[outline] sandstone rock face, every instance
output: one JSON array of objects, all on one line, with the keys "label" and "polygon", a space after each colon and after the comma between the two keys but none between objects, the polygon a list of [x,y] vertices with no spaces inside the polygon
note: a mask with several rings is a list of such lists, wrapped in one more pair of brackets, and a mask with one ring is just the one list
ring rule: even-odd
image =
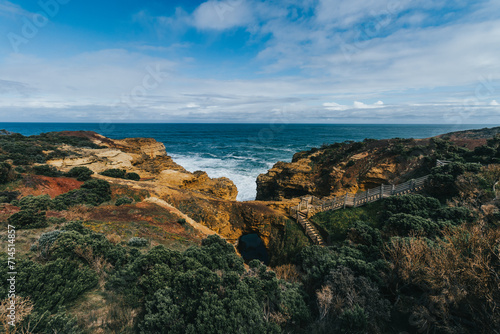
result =
[{"label": "sandstone rock face", "polygon": [[273,200],[277,201],[294,198],[310,194],[320,197],[331,197],[347,193],[354,193],[376,187],[381,184],[397,183],[429,172],[432,163],[424,159],[421,150],[430,140],[406,140],[394,139],[390,140],[367,141],[360,143],[351,143],[336,144],[320,149],[296,153],[290,163],[278,162],[265,174],[259,175],[257,179],[257,200]]},{"label": "sandstone rock face", "polygon": [[94,132],[82,131],[76,132],[62,132],[63,135],[75,135],[87,138],[96,144],[103,147],[99,149],[77,148],[66,145],[59,146],[60,150],[70,153],[70,155],[61,159],[52,160],[47,163],[63,171],[67,171],[74,167],[81,166],[87,167],[96,173],[113,168],[124,169],[128,172],[134,172],[138,174],[144,179],[153,179],[161,184],[196,191],[212,197],[229,200],[235,200],[237,195],[237,189],[233,182],[226,178],[210,179],[206,173],[202,172],[189,173],[183,167],[174,162],[171,157],[167,155],[164,145],[151,138],[129,138],[118,140],[107,138]]},{"label": "sandstone rock face", "polygon": [[202,171],[197,171],[193,173],[191,178],[184,180],[181,186],[182,189],[188,189],[197,191],[219,198],[227,200],[236,200],[237,195],[238,191],[236,187],[233,182],[229,179],[224,177],[212,179],[208,177],[207,173]]}]

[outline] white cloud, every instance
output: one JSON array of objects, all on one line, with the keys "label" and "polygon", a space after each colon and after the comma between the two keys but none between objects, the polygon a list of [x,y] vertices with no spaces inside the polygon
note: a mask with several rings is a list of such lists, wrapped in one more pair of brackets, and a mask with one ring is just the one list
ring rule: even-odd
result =
[{"label": "white cloud", "polygon": [[373,104],[366,104],[362,102],[356,101],[354,101],[352,106],[342,105],[335,102],[331,102],[323,103],[323,107],[327,110],[335,111],[339,111],[357,109],[370,109],[383,108],[385,104],[381,101],[379,101]]},{"label": "white cloud", "polygon": [[218,1],[210,0],[200,5],[192,14],[193,25],[200,29],[204,29],[223,30],[238,27],[244,27],[254,20],[254,14],[251,6],[244,0],[232,0]]},{"label": "white cloud", "polygon": [[25,10],[20,6],[9,1],[4,0],[0,0],[0,15],[3,16],[23,16],[30,17],[34,15],[34,14],[30,12]]},{"label": "white cloud", "polygon": [[500,105],[496,100],[492,100],[489,105],[492,106],[499,106]]},{"label": "white cloud", "polygon": [[333,102],[328,102],[330,103],[323,103],[323,105],[325,108],[325,109],[333,111],[338,111],[345,110],[349,109],[349,107],[345,105],[341,105],[337,103]]}]

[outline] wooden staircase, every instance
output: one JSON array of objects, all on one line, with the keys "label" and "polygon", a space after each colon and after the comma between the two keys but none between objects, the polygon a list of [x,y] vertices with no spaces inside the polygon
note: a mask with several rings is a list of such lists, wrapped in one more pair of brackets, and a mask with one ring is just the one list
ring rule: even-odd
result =
[{"label": "wooden staircase", "polygon": [[[384,185],[362,192],[354,194],[347,194],[328,199],[320,199],[314,196],[310,195],[302,197],[299,204],[290,208],[290,216],[297,220],[304,229],[305,233],[309,236],[314,243],[320,245],[326,245],[318,230],[308,219],[315,214],[321,212],[343,209],[350,207],[357,207],[392,196],[399,196],[418,192],[424,189],[425,183],[429,175],[410,180],[401,184],[393,185]],[[441,167],[451,162],[445,161],[437,160],[436,166]]]},{"label": "wooden staircase", "polygon": [[308,220],[307,215],[307,211],[305,210],[303,211],[299,211],[297,214],[297,220],[301,225],[303,227],[305,232],[314,243],[318,245],[325,246],[326,244],[321,236],[319,232],[313,224]]}]

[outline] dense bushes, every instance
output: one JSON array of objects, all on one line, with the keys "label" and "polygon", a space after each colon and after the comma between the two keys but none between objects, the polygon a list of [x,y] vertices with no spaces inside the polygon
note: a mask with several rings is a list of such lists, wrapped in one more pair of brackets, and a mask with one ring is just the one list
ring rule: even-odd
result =
[{"label": "dense bushes", "polygon": [[299,286],[279,281],[275,275],[257,261],[250,262],[251,270],[245,270],[242,259],[235,254],[234,247],[216,236],[211,236],[203,241],[202,247],[191,248],[183,253],[169,250],[159,245],[145,254],[137,256],[136,260],[116,273],[109,281],[108,288],[126,295],[129,303],[145,303],[145,315],[139,322],[140,333],[280,333],[282,329],[294,323],[298,325],[308,321],[310,314]]},{"label": "dense bushes", "polygon": [[89,180],[94,172],[89,169],[90,168],[84,167],[75,167],[65,174],[65,176],[72,177],[76,178],[79,181],[85,181]]},{"label": "dense bushes", "polygon": [[443,226],[431,220],[431,219],[404,213],[399,213],[393,215],[389,218],[384,226],[384,231],[390,235],[395,236],[408,236],[413,234],[417,235],[421,235],[434,236],[441,230]]},{"label": "dense bushes", "polygon": [[449,198],[457,195],[459,191],[456,185],[456,181],[458,177],[466,173],[478,173],[481,167],[479,164],[471,163],[451,163],[444,166],[433,168],[427,182],[427,188],[429,189],[429,193],[436,198],[443,199]]},{"label": "dense bushes", "polygon": [[77,147],[102,148],[100,146],[93,143],[87,138],[72,136],[66,136],[56,133],[45,133],[40,135],[28,136],[28,137],[18,134],[0,135],[0,146],[1,150],[0,157],[0,161],[4,161],[9,159],[13,160],[14,165],[29,165],[35,163],[45,163],[46,160],[63,157],[68,154],[57,149],[57,145],[65,144]]},{"label": "dense bushes", "polygon": [[16,191],[1,191],[0,194],[0,203],[10,203],[14,201],[20,196],[20,192]]},{"label": "dense bushes", "polygon": [[321,321],[316,326],[317,332],[330,333],[334,332],[349,333],[381,333],[385,327],[390,318],[390,305],[389,301],[383,298],[376,284],[368,278],[361,276],[357,276],[347,267],[342,266],[334,270],[328,275],[326,283],[316,294]]},{"label": "dense bushes", "polygon": [[62,173],[55,168],[55,167],[47,165],[36,165],[38,166],[33,166],[33,172],[38,175],[40,175],[52,177],[57,177],[62,176]]},{"label": "dense bushes", "polygon": [[110,177],[115,178],[120,178],[124,179],[126,175],[126,170],[118,169],[108,169],[104,171],[99,173],[101,175]]},{"label": "dense bushes", "polygon": [[132,247],[145,247],[148,245],[148,241],[146,239],[139,237],[132,237],[128,242],[127,244]]},{"label": "dense bushes", "polygon": [[[465,206],[450,207],[444,205],[436,198],[419,195],[407,195],[387,198],[375,205],[332,212],[315,216],[314,221],[322,226],[334,226],[326,220],[331,220],[334,225],[348,223],[343,236],[337,233],[338,227],[331,230],[339,236],[329,248],[316,246],[304,248],[296,263],[303,274],[304,285],[315,304],[315,321],[310,324],[308,331],[315,333],[343,332],[348,333],[389,333],[405,331],[460,333],[472,332],[475,327],[478,333],[487,333],[500,325],[500,315],[497,311],[498,280],[495,274],[500,264],[488,225],[473,226],[479,215]],[[454,177],[477,170],[477,164],[459,164],[436,171]],[[472,314],[477,306],[482,308],[477,319]],[[479,238],[480,233],[487,238],[483,243]]]},{"label": "dense bushes", "polygon": [[44,211],[39,212],[32,209],[25,209],[11,215],[8,219],[8,223],[14,226],[19,229],[42,228],[48,226],[47,219]]},{"label": "dense bushes", "polygon": [[96,206],[105,202],[111,200],[111,191],[110,184],[106,181],[102,180],[92,179],[93,180],[86,181],[80,188],[58,196],[53,201],[53,207],[58,210],[62,210],[74,205],[81,204]]},{"label": "dense bushes", "polygon": [[122,169],[108,169],[98,174],[102,174],[101,175],[110,177],[115,178],[128,179],[137,181],[140,180],[140,176],[136,173],[127,173],[126,170]]},{"label": "dense bushes", "polygon": [[35,304],[37,310],[55,312],[61,306],[78,298],[84,292],[96,286],[97,282],[97,276],[91,269],[76,262],[63,259],[57,259],[44,265],[30,261],[22,261],[18,266],[18,270],[17,283],[21,290],[20,294],[24,296],[30,296]]},{"label": "dense bushes", "polygon": [[446,232],[443,237],[431,243],[426,239],[421,238],[401,239],[394,239],[389,248],[389,257],[394,264],[393,274],[405,288],[398,291],[396,298],[402,302],[396,308],[410,313],[410,323],[418,332],[441,333],[492,333],[500,329],[500,279],[497,273],[500,271],[500,260],[498,253],[499,229],[490,229],[479,226],[467,227],[463,226]]},{"label": "dense bushes", "polygon": [[9,163],[3,162],[1,163],[0,164],[0,184],[4,184],[14,179],[15,178],[14,173],[13,169],[12,171],[12,167]]},{"label": "dense bushes", "polygon": [[120,206],[126,204],[130,204],[134,202],[134,200],[126,196],[121,196],[123,197],[118,198],[115,203],[116,206]]},{"label": "dense bushes", "polygon": [[132,172],[131,173],[127,173],[125,178],[128,179],[135,181],[139,181],[140,179],[140,178],[139,174]]},{"label": "dense bushes", "polygon": [[17,206],[24,210],[26,209],[30,209],[35,211],[46,210],[51,207],[52,201],[50,197],[51,196],[46,195],[32,196],[34,195],[30,195],[23,197],[19,200],[12,203],[12,204]]}]

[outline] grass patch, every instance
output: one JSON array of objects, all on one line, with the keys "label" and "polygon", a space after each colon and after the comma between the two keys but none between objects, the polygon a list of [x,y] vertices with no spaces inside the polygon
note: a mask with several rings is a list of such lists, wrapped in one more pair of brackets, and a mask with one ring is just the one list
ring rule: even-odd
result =
[{"label": "grass patch", "polygon": [[341,241],[345,239],[347,230],[355,221],[363,221],[373,226],[377,226],[382,209],[383,201],[379,201],[355,208],[349,208],[319,213],[312,217],[311,221],[325,230],[329,235],[332,242],[337,241]]},{"label": "grass patch", "polygon": [[180,226],[178,228],[179,232],[158,226],[152,225],[144,221],[117,222],[91,221],[87,221],[83,223],[83,225],[95,232],[107,235],[115,235],[119,236],[124,244],[133,237],[141,237],[150,241],[150,247],[152,247],[160,244],[170,249],[175,250],[183,251],[192,246],[198,245],[196,238],[185,231],[184,227]]}]

